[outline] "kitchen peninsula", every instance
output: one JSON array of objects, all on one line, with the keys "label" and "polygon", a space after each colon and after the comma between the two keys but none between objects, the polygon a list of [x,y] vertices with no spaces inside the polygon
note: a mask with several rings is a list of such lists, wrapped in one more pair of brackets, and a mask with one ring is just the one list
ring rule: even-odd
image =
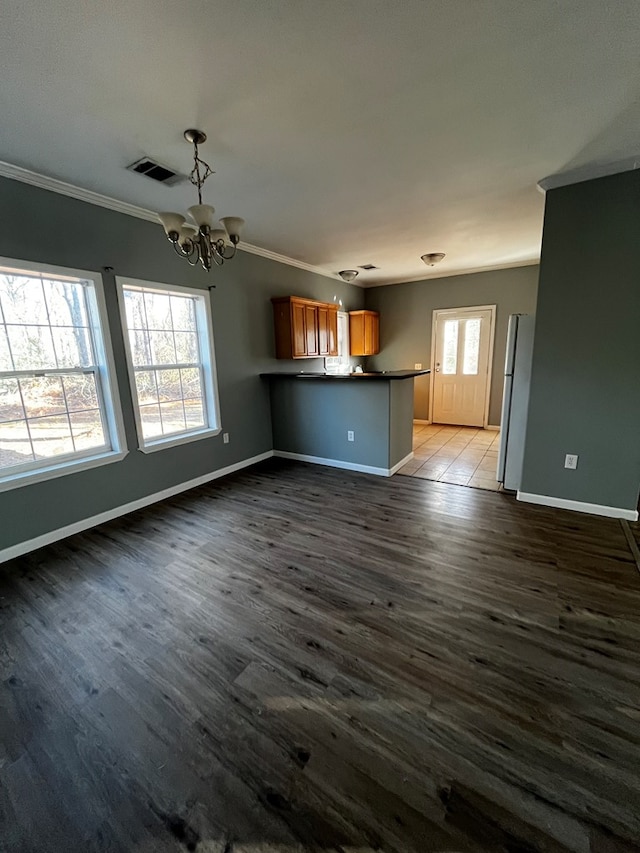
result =
[{"label": "kitchen peninsula", "polygon": [[391,476],[412,457],[414,376],[429,374],[429,370],[396,370],[396,371],[337,374],[313,372],[274,372],[261,374],[270,384],[271,409],[274,453],[279,456],[384,476]]}]

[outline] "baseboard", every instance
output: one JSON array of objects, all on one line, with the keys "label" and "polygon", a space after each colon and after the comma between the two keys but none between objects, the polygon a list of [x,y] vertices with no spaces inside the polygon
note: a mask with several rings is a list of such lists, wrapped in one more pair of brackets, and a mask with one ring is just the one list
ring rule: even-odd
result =
[{"label": "baseboard", "polygon": [[494,431],[499,431],[500,429],[500,425],[488,425],[484,427],[484,429]]},{"label": "baseboard", "polygon": [[96,526],[175,495],[250,466],[273,456],[273,451],[268,451],[174,486],[96,515],[79,521],[10,547],[0,551],[0,563],[4,562]]},{"label": "baseboard", "polygon": [[637,510],[633,510],[583,502],[548,496],[526,493],[518,491],[516,496],[518,501],[530,503],[557,508],[566,509],[578,512],[613,518],[624,519],[631,521],[638,521],[638,514]]},{"label": "baseboard", "polygon": [[431,425],[431,420],[419,419],[414,418],[413,421],[414,424],[423,425]]},{"label": "baseboard", "polygon": [[392,467],[389,471],[389,476],[392,476],[394,474],[402,467],[414,458],[414,452],[412,451],[408,454],[401,460]]},{"label": "baseboard", "polygon": [[[383,468],[348,462],[347,461],[325,458],[279,450],[274,450],[273,455],[277,457],[327,466],[347,470],[387,477],[392,476],[396,469]],[[399,465],[406,464],[404,459]]]}]

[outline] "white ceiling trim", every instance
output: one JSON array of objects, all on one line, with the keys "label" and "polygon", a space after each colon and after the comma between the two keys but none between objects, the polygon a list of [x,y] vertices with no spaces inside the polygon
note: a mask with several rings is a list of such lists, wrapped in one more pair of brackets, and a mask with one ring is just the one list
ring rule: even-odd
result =
[{"label": "white ceiling trim", "polygon": [[388,282],[378,283],[364,284],[364,287],[375,287],[407,283],[422,282],[426,282],[438,279],[477,273],[486,272],[530,266],[539,264],[540,260],[539,253],[529,258],[519,261],[469,268],[457,269],[437,274],[408,279],[406,277],[392,280]]},{"label": "white ceiling trim", "polygon": [[[0,176],[15,180],[95,205],[160,225],[156,212],[119,200],[15,165],[4,161],[0,161]],[[336,273],[243,241],[239,245],[240,250],[335,280],[342,281]],[[359,282],[352,282],[358,286],[364,286]]]},{"label": "white ceiling trim", "polygon": [[537,185],[542,192],[573,184],[634,170],[640,168],[640,155],[633,157],[602,164],[590,164],[567,171],[553,174],[540,180]]}]

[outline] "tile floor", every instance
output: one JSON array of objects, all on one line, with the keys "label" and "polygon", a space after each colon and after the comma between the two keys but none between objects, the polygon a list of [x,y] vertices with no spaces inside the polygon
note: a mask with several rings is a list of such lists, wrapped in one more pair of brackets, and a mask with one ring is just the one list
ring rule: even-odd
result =
[{"label": "tile floor", "polygon": [[426,425],[414,424],[413,439],[414,458],[397,472],[399,474],[484,489],[498,491],[502,486],[495,480],[500,432],[475,428],[443,425]]}]

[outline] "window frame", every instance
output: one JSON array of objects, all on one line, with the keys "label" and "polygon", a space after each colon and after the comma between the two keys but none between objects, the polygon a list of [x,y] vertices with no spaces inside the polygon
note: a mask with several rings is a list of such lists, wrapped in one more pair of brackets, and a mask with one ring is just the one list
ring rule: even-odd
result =
[{"label": "window frame", "polygon": [[[133,409],[139,450],[145,454],[215,436],[222,432],[211,304],[209,291],[173,284],[138,279],[125,276],[116,276],[116,285]],[[142,426],[133,359],[129,337],[124,291],[127,286],[195,298],[196,321],[203,380],[203,395],[208,424],[204,427],[145,440]],[[156,369],[164,367],[160,364]]]},{"label": "window frame", "polygon": [[[337,338],[338,336],[338,356],[333,356],[325,357],[324,361],[325,365],[325,370],[327,373],[340,375],[350,373],[351,369],[350,341],[349,330],[349,313],[340,309],[337,313],[338,325]],[[342,338],[344,345],[344,351],[340,350],[341,335],[340,334],[340,326],[344,331]]]},{"label": "window frame", "polygon": [[124,459],[128,452],[118,384],[102,275],[98,272],[0,256],[0,270],[25,275],[47,276],[86,281],[91,283],[85,294],[89,325],[96,363],[88,368],[58,368],[3,371],[7,373],[31,376],[95,374],[98,403],[109,447],[63,454],[48,460],[37,460],[0,471],[0,493],[16,488],[87,470]]}]

